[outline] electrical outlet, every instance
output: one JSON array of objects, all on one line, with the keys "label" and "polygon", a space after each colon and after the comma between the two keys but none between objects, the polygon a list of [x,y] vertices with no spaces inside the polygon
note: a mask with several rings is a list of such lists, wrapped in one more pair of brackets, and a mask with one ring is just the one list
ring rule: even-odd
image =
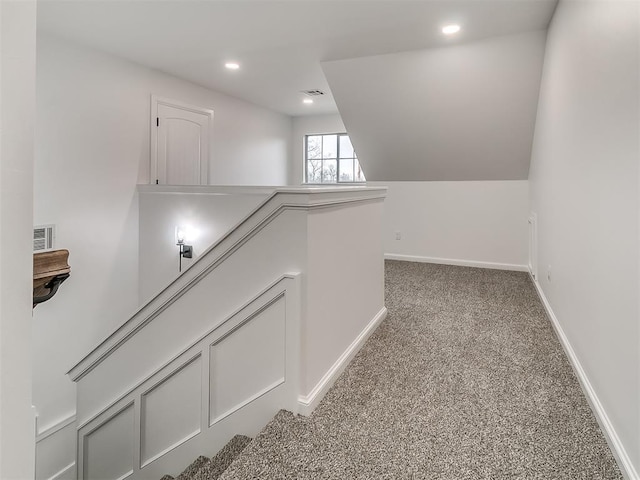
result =
[{"label": "electrical outlet", "polygon": [[551,281],[551,265],[548,265],[547,272],[547,278],[550,283]]},{"label": "electrical outlet", "polygon": [[402,239],[402,235],[401,232],[397,231],[396,233],[395,231],[395,238],[396,240],[400,240]]}]

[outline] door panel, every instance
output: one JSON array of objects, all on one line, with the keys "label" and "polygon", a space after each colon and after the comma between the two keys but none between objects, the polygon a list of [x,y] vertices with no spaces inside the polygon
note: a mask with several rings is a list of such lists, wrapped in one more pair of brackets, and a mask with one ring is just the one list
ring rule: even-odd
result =
[{"label": "door panel", "polygon": [[[158,101],[157,105],[156,130],[156,172],[155,179],[159,184],[180,185],[204,185],[208,183],[209,146],[212,117],[212,112],[205,110],[199,112],[192,108],[169,104]],[[151,183],[156,183],[152,176]]]}]

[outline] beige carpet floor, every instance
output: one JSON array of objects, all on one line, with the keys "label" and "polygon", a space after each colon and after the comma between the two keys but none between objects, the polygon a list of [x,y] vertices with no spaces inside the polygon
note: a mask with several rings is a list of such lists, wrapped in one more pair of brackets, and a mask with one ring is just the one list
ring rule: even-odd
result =
[{"label": "beige carpet floor", "polygon": [[621,475],[527,274],[522,273],[416,263],[386,261],[386,304],[390,312],[311,417],[297,417],[282,411],[230,466],[220,479],[535,479],[621,479]]}]

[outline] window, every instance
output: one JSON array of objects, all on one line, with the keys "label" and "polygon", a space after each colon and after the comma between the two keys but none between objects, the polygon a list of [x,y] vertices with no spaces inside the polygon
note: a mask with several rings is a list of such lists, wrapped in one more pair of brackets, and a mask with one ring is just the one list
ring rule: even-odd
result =
[{"label": "window", "polygon": [[305,183],[312,184],[329,184],[362,182],[366,181],[348,134],[330,134],[326,135],[305,135]]}]

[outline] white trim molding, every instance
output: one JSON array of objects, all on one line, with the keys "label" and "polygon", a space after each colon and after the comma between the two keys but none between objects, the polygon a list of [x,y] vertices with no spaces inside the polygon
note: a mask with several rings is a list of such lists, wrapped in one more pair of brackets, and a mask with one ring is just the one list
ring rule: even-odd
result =
[{"label": "white trim molding", "polygon": [[[93,375],[106,375],[101,371],[91,371],[78,382],[77,479],[90,479],[112,475],[113,471],[104,472],[105,464],[113,465],[118,474],[135,478],[158,478],[167,472],[178,472],[191,461],[194,454],[209,449],[214,452],[228,441],[230,432],[257,433],[280,408],[296,411],[299,373],[299,338],[301,273],[286,273],[270,284],[233,314],[215,320],[207,316],[209,330],[192,340],[167,362],[156,367],[147,377],[140,379],[135,375],[125,378],[126,391],[106,406],[100,405],[101,395],[82,383],[92,380]],[[234,379],[238,361],[247,361],[255,375],[251,378]],[[134,452],[130,457],[104,446],[115,443],[121,444]],[[180,422],[168,425],[165,420],[179,418]],[[181,399],[189,400],[191,407],[187,409]],[[217,396],[217,392],[226,392],[221,401]],[[223,370],[233,374],[220,375]],[[262,370],[259,362],[265,359]],[[246,348],[234,348],[241,344]]]},{"label": "white trim molding", "polygon": [[473,267],[478,268],[494,269],[503,270],[527,272],[529,270],[527,265],[512,264],[504,263],[488,262],[469,260],[418,256],[390,253],[385,253],[384,258],[390,260],[406,261],[424,263],[428,263],[448,265]]},{"label": "white trim molding", "polygon": [[75,411],[74,413],[51,425],[41,431],[37,431],[36,436],[36,443],[38,443],[53,435],[59,431],[72,424],[76,423],[76,416]]},{"label": "white trim molding", "polygon": [[315,386],[307,395],[298,396],[299,414],[306,416],[310,415],[340,375],[348,365],[380,323],[387,317],[387,308],[383,307],[373,318],[356,338],[341,355]]},{"label": "white trim molding", "polygon": [[72,462],[61,470],[50,477],[46,480],[65,480],[75,478],[75,473],[76,463]]},{"label": "white trim molding", "polygon": [[537,259],[538,255],[537,238],[537,214],[532,212],[528,220],[528,228],[529,236],[528,249],[529,253],[528,262],[528,269],[530,273],[534,280],[538,280],[538,263]]},{"label": "white trim molding", "polygon": [[545,309],[558,338],[563,348],[578,379],[582,389],[593,411],[608,444],[623,474],[627,480],[640,480],[638,473],[634,467],[626,450],[597,395],[572,346],[542,289],[539,283],[530,274],[530,277],[535,287],[537,293]]},{"label": "white trim molding", "polygon": [[[35,459],[36,467],[36,478],[51,480],[69,480],[77,478],[75,473],[76,462],[74,461],[76,448],[75,442],[70,441],[71,438],[75,438],[76,424],[76,414],[74,413],[40,430],[36,429],[36,435],[35,439],[36,447],[36,455]],[[56,453],[51,455],[52,447]],[[36,426],[38,423],[38,417],[36,417]],[[61,463],[65,461],[69,463]]]}]

